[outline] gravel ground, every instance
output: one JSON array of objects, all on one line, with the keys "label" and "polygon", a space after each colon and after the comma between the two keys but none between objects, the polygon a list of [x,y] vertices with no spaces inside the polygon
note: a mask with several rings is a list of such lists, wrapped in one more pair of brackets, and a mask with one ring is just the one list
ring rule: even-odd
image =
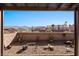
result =
[{"label": "gravel ground", "polygon": [[[70,52],[67,52],[66,49],[65,45],[52,45],[54,49],[53,51],[45,50],[43,49],[48,45],[29,45],[27,49],[23,51],[21,50],[22,48],[22,46],[15,46],[17,45],[13,46],[9,49],[3,51],[5,52],[3,54],[6,56],[65,56],[65,55],[69,56],[73,56],[74,54],[74,48],[70,48]],[[17,52],[21,51],[20,52],[20,53]],[[41,42],[40,44],[42,44]]]}]

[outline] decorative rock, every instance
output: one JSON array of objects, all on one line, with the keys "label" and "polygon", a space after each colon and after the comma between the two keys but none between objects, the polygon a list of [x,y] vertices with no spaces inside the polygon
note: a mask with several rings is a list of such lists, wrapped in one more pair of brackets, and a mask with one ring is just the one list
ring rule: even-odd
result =
[{"label": "decorative rock", "polygon": [[66,49],[66,52],[71,52],[71,50],[68,46]]},{"label": "decorative rock", "polygon": [[45,47],[44,50],[48,50],[53,51],[54,50],[53,45],[52,47],[49,43],[48,46]]},{"label": "decorative rock", "polygon": [[28,45],[23,45],[22,48],[22,50],[26,50],[28,47]]},{"label": "decorative rock", "polygon": [[66,46],[67,47],[71,47],[72,49],[72,41],[67,41],[65,42]]}]

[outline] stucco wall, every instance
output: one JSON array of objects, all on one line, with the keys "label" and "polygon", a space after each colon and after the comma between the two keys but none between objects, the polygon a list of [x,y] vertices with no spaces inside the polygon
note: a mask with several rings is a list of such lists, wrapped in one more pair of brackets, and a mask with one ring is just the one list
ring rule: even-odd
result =
[{"label": "stucco wall", "polygon": [[66,33],[60,32],[62,33],[58,33],[54,32],[56,33],[19,33],[17,34],[19,38],[21,38],[23,40],[33,40],[33,41],[37,39],[38,38],[40,40],[49,40],[49,38],[57,40],[74,40],[74,33]]}]

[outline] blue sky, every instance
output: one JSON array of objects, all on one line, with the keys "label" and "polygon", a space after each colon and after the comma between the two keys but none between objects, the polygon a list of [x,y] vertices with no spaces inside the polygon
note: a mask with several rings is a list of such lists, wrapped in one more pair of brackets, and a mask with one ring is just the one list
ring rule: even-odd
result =
[{"label": "blue sky", "polygon": [[3,12],[4,16],[3,17],[4,21],[3,19],[4,23],[4,26],[45,26],[53,24],[57,25],[60,24],[64,24],[65,20],[66,22],[67,20],[68,24],[74,24],[74,11],[30,11],[26,10],[28,11],[13,10],[4,10]]}]

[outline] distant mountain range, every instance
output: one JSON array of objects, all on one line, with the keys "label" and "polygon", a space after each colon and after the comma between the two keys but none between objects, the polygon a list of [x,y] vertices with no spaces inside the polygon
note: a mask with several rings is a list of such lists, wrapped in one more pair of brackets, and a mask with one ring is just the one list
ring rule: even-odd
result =
[{"label": "distant mountain range", "polygon": [[4,26],[4,28],[9,28],[20,29],[26,29],[37,28],[46,28],[46,26],[35,26],[31,27],[25,26]]}]

